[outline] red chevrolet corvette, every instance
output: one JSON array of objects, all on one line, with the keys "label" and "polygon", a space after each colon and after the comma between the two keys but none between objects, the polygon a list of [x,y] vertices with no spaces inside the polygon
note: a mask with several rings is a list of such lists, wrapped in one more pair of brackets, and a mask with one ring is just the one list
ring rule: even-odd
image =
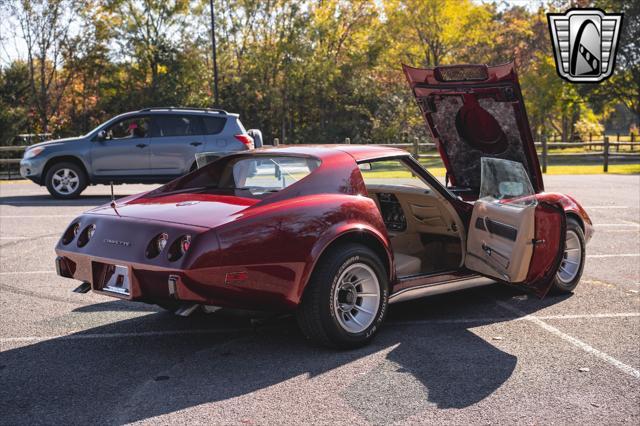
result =
[{"label": "red chevrolet corvette", "polygon": [[153,303],[185,315],[202,306],[295,311],[302,332],[315,341],[337,347],[356,347],[369,341],[380,327],[389,303],[496,282],[518,285],[542,297],[550,290],[570,293],[579,283],[585,259],[585,246],[594,230],[584,209],[568,195],[544,192],[543,181],[513,64],[499,66],[455,66],[424,69],[403,68],[448,172],[444,186],[407,152],[389,147],[356,145],[294,146],[231,154],[203,165],[197,170],[155,190],[126,198],[94,209],[73,220],[56,246],[58,275],[84,281],[77,291],[94,291],[117,298]]}]

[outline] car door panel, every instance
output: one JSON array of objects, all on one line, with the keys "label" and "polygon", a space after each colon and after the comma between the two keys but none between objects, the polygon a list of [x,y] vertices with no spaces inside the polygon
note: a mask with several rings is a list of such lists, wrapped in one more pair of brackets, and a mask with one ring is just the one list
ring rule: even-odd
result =
[{"label": "car door panel", "polygon": [[468,258],[465,263],[468,268],[496,278],[511,282],[521,282],[526,279],[528,271],[528,264],[533,252],[533,247],[531,243],[534,237],[535,219],[535,206],[517,207],[506,204],[478,201],[474,206],[471,222],[474,226],[470,227],[467,243]]},{"label": "car door panel", "polygon": [[154,117],[154,127],[155,131],[151,140],[151,149],[150,166],[155,174],[175,176],[188,172],[195,161],[195,155],[204,149],[206,140],[202,130],[199,117],[192,115],[171,115],[159,114]]},{"label": "car door panel", "polygon": [[522,164],[502,159],[482,158],[482,179],[479,199],[474,204],[467,236],[465,267],[486,276],[510,283],[522,285],[532,290],[540,297],[544,296],[550,287],[555,274],[558,269],[564,248],[566,228],[566,218],[563,208],[544,202],[540,202],[532,187]]},{"label": "car door panel", "polygon": [[144,116],[128,117],[113,124],[107,130],[109,137],[104,140],[95,140],[91,148],[91,159],[93,175],[100,178],[113,177],[144,176],[151,174],[150,165],[150,138],[145,134],[147,130],[142,131],[141,128],[137,130],[131,126],[140,126],[144,123],[148,123],[148,118]]}]

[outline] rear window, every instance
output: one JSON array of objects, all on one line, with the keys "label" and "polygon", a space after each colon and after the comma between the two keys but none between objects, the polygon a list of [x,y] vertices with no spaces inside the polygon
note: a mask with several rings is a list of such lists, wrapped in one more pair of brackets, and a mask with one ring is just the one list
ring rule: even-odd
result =
[{"label": "rear window", "polygon": [[197,135],[203,134],[202,123],[199,116],[181,115],[163,115],[154,116],[156,125],[154,131],[156,137],[173,137]]},{"label": "rear window", "polygon": [[221,133],[226,123],[226,119],[219,117],[211,117],[205,116],[202,117],[204,124],[204,129],[206,134],[216,134]]},{"label": "rear window", "polygon": [[[192,178],[185,186],[192,188],[205,188],[217,193],[232,194],[239,196],[260,198],[271,193],[280,191],[294,184],[312,173],[321,163],[318,159],[308,157],[259,155],[248,157],[244,156],[230,159],[222,158],[218,160],[201,152],[198,159],[198,166],[204,169]],[[204,167],[208,161],[215,161],[211,165]]]},{"label": "rear window", "polygon": [[233,163],[231,176],[226,185],[231,184],[232,188],[247,190],[251,192],[274,192],[284,189],[310,174],[319,165],[319,161],[311,159],[295,157],[268,157],[264,158],[250,158],[242,159]]}]

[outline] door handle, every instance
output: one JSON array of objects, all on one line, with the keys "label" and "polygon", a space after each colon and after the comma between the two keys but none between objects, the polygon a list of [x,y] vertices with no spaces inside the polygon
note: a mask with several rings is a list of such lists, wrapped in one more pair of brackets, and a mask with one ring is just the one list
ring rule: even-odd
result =
[{"label": "door handle", "polygon": [[144,148],[148,146],[147,144],[141,143],[139,144],[137,144],[136,147],[140,148]]},{"label": "door handle", "polygon": [[189,144],[195,147],[202,145],[202,142],[192,142]]}]

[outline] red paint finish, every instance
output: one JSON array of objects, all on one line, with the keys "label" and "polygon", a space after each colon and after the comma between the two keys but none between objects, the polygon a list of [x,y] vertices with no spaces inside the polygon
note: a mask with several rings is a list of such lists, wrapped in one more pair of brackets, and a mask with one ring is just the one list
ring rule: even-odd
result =
[{"label": "red paint finish", "polygon": [[546,202],[541,202],[536,206],[535,217],[535,241],[534,248],[526,281],[526,285],[534,291],[534,293],[540,297],[544,297],[550,288],[556,272],[561,260],[564,249],[566,230],[566,218],[562,207],[558,204],[550,204]]},{"label": "red paint finish", "polygon": [[536,194],[536,199],[540,202],[545,202],[551,204],[559,204],[564,210],[566,215],[572,215],[577,218],[582,225],[585,237],[585,242],[589,242],[592,237],[594,232],[594,228],[590,217],[584,209],[575,199],[568,195],[559,193],[550,193],[545,192]]},{"label": "red paint finish", "polygon": [[[334,148],[307,147],[294,149],[277,149],[278,155],[312,155],[321,160],[321,164],[312,174],[281,191],[259,200],[226,195],[182,191],[196,175],[209,173],[206,167],[156,190],[118,203],[116,210],[108,206],[102,206],[78,218],[82,229],[90,224],[96,224],[96,233],[86,246],[78,247],[75,240],[66,245],[59,241],[56,251],[62,258],[77,265],[75,279],[91,282],[95,291],[101,291],[101,285],[94,273],[99,264],[127,265],[131,273],[131,299],[152,301],[177,297],[181,300],[225,306],[264,309],[292,308],[298,304],[307,281],[317,260],[330,243],[340,236],[366,233],[374,237],[391,258],[389,242],[380,214],[373,201],[365,195],[366,189],[354,157],[350,153]],[[191,245],[186,255],[172,263],[164,252],[152,259],[145,258],[145,249],[151,240],[163,231],[169,235],[168,247],[185,234],[192,235]],[[176,296],[170,295],[169,276],[176,277]],[[355,157],[387,150],[372,149],[369,153],[359,149]]]},{"label": "red paint finish", "polygon": [[[181,301],[250,309],[293,309],[299,304],[310,275],[323,253],[339,238],[343,241],[360,241],[364,235],[386,254],[383,260],[389,268],[389,280],[394,291],[423,283],[419,279],[397,285],[390,242],[379,211],[374,201],[366,196],[366,189],[356,161],[409,156],[406,152],[391,148],[359,146],[273,148],[231,155],[217,161],[222,162],[238,157],[270,154],[308,156],[318,159],[321,165],[309,175],[283,190],[258,199],[193,187],[191,183],[215,177],[216,162],[153,191],[118,200],[115,210],[107,205],[91,210],[71,222],[80,224],[81,231],[92,225],[96,226],[95,236],[85,245],[79,248],[76,238],[65,245],[61,239],[55,247],[62,275],[91,283],[94,291],[103,292],[101,274],[107,265],[126,266],[130,271],[131,293],[129,297],[104,292],[110,296],[150,302],[177,299]],[[146,256],[146,247],[160,233],[168,234],[168,248],[185,235],[191,235],[191,244],[186,254],[171,262],[166,250],[151,259]],[[572,199],[561,194],[537,194],[539,200],[559,205],[582,218],[587,229],[592,225],[583,209]],[[470,205],[448,196],[463,220],[470,214]]]}]

